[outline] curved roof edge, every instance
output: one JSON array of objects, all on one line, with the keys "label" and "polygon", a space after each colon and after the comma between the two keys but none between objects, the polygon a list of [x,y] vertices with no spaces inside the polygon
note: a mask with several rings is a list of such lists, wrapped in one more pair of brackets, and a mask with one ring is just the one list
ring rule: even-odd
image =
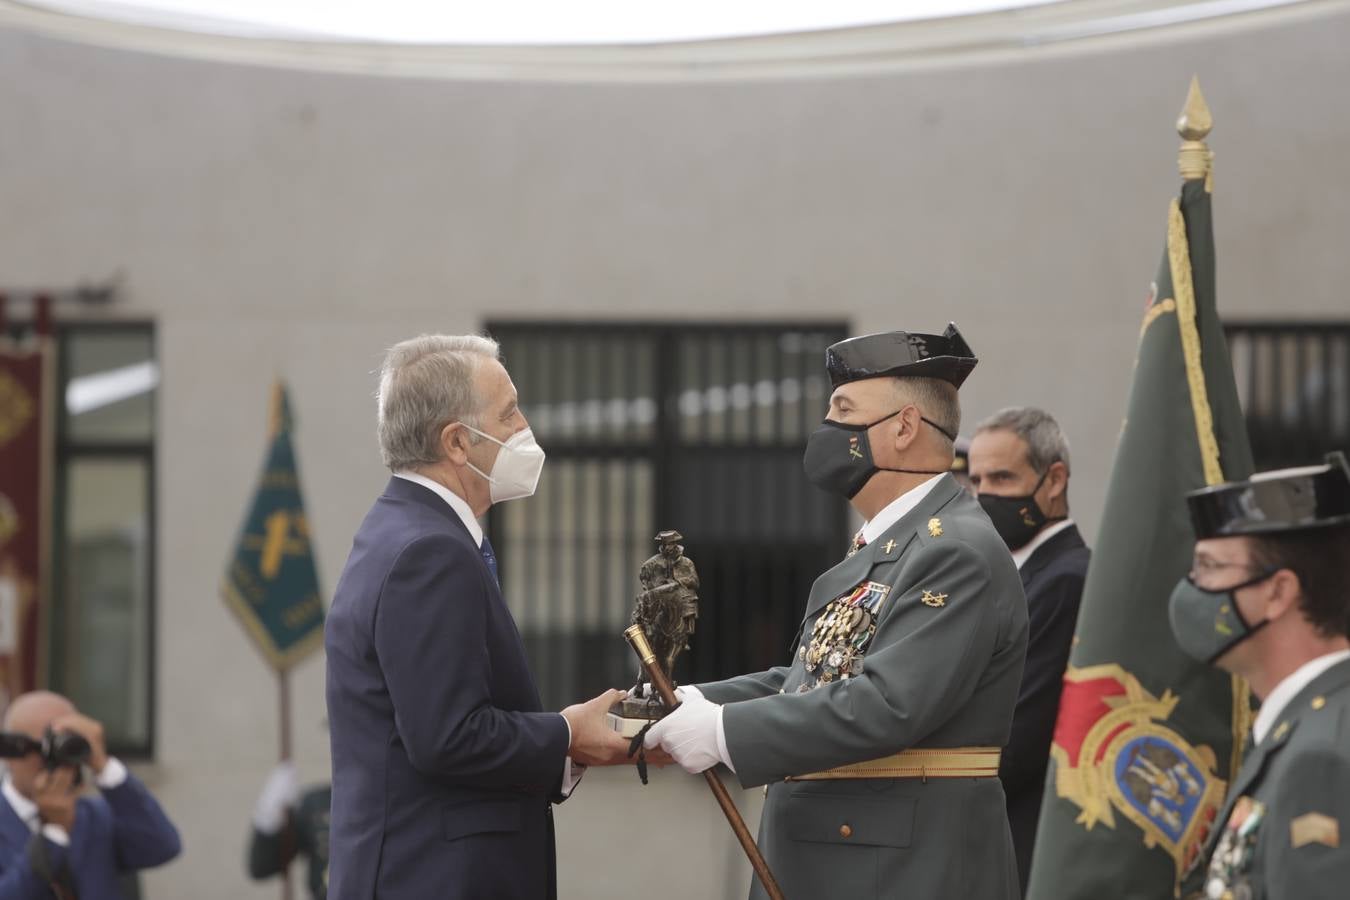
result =
[{"label": "curved roof edge", "polygon": [[69,41],[180,58],[361,75],[464,80],[598,82],[671,82],[863,75],[910,69],[1007,61],[1031,54],[1247,28],[1350,10],[1350,0],[1075,0],[974,15],[824,31],[665,44],[569,46],[413,45],[232,36],[143,25],[74,15],[13,0],[0,0],[0,26]]}]

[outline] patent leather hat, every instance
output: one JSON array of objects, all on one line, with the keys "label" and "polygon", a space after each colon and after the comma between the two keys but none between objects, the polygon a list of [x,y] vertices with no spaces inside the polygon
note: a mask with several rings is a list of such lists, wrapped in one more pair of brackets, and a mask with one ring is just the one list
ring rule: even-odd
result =
[{"label": "patent leather hat", "polygon": [[853,337],[830,346],[826,353],[826,365],[833,387],[859,380],[882,377],[925,377],[943,380],[958,388],[979,362],[955,325],[951,323],[941,335],[896,331]]},{"label": "patent leather hat", "polygon": [[1186,498],[1197,539],[1292,532],[1341,525],[1350,526],[1350,467],[1342,451],[1330,453],[1325,464],[1259,473],[1248,479],[1207,487],[1188,493]]}]

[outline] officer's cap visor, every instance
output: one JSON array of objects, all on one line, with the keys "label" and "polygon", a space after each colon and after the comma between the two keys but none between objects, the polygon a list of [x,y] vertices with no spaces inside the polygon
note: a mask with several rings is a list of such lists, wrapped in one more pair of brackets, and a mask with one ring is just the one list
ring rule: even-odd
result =
[{"label": "officer's cap visor", "polygon": [[1197,539],[1290,532],[1341,525],[1350,526],[1350,470],[1342,453],[1331,453],[1324,465],[1274,471],[1255,475],[1251,479],[1208,487],[1189,493],[1186,498]]}]

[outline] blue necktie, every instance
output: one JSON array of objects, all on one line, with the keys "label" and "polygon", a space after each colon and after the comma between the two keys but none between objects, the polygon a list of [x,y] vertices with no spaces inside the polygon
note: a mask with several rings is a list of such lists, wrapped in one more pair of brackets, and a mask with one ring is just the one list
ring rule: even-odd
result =
[{"label": "blue necktie", "polygon": [[500,585],[497,561],[493,548],[488,538],[485,533],[480,546],[480,553],[493,576],[495,581]]}]

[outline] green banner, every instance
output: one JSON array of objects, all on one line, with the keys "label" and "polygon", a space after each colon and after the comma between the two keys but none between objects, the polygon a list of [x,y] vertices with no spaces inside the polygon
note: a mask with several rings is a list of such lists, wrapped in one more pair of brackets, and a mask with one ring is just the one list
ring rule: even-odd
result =
[{"label": "green banner", "polygon": [[1180,875],[1197,853],[1219,810],[1251,720],[1249,693],[1243,682],[1182,655],[1171,634],[1167,609],[1171,590],[1190,568],[1194,539],[1183,494],[1204,485],[1248,476],[1252,470],[1251,454],[1216,302],[1208,149],[1189,134],[1190,163],[1201,158],[1205,172],[1192,171],[1169,211],[1167,247],[1143,319],[1135,371],[1064,684],[1028,892],[1031,900],[1159,900],[1176,896]]},{"label": "green banner", "polygon": [[318,580],[291,437],[292,420],[285,387],[278,383],[273,389],[270,445],[259,483],[223,583],[222,594],[270,664],[279,671],[286,670],[319,647],[323,637],[324,607],[319,595]]}]

